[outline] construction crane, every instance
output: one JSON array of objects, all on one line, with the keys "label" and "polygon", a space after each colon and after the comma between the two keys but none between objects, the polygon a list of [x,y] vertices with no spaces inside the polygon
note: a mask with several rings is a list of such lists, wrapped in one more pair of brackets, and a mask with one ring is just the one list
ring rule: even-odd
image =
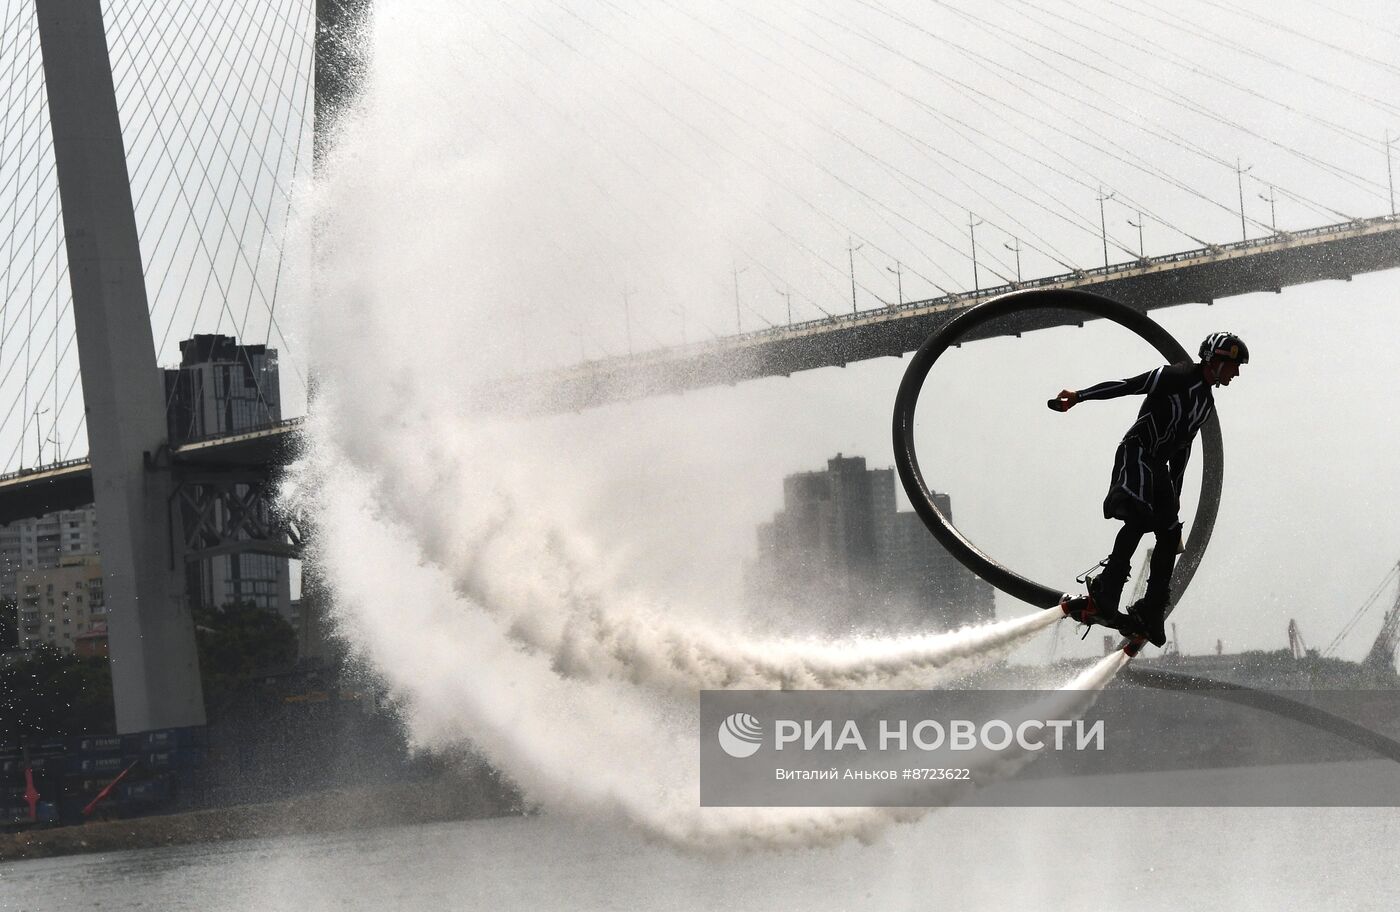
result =
[{"label": "construction crane", "polygon": [[1400,634],[1400,588],[1398,588],[1395,602],[1385,615],[1380,632],[1363,662],[1365,666],[1380,671],[1396,672],[1395,658],[1397,639]]},{"label": "construction crane", "polygon": [[[1396,648],[1400,643],[1400,562],[1397,563],[1323,652],[1323,656],[1331,656],[1367,613],[1392,581],[1396,582],[1396,598],[1390,609],[1384,615],[1380,632],[1363,662],[1365,666],[1384,671],[1395,672],[1395,658]],[[1290,624],[1290,645],[1294,626]]]},{"label": "construction crane", "polygon": [[1287,630],[1289,649],[1292,655],[1295,660],[1300,660],[1306,657],[1307,653],[1307,648],[1302,636],[1300,629],[1295,619],[1290,618]]}]

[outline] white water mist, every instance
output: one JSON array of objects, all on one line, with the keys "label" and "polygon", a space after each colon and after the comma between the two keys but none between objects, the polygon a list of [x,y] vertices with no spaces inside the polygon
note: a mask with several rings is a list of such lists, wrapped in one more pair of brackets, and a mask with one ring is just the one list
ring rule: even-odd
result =
[{"label": "white water mist", "polygon": [[[699,809],[693,706],[679,698],[701,687],[927,686],[994,661],[1056,619],[1049,612],[950,634],[838,640],[756,639],[744,631],[732,597],[737,567],[714,559],[734,546],[715,546],[715,517],[732,509],[714,498],[687,499],[687,485],[713,485],[715,466],[763,464],[772,416],[737,399],[689,398],[534,421],[481,416],[471,406],[486,381],[563,358],[559,326],[583,325],[616,290],[597,250],[625,251],[628,268],[662,275],[700,297],[728,260],[713,237],[743,235],[755,220],[750,193],[737,181],[729,198],[693,185],[674,162],[669,202],[654,200],[600,149],[558,149],[549,143],[549,104],[514,105],[505,88],[552,97],[563,89],[518,61],[492,60],[493,70],[466,65],[460,48],[496,48],[495,21],[446,6],[408,16],[385,9],[374,30],[373,73],[360,108],[350,115],[315,197],[319,252],[315,299],[301,319],[317,385],[304,458],[290,486],[318,519],[313,558],[331,590],[338,633],[378,671],[400,704],[414,742],[429,749],[472,745],[547,809],[618,818],[678,844],[724,851],[750,846],[804,846],[873,836],[922,809]],[[624,187],[629,206],[646,210],[636,222],[600,219],[596,201],[575,192],[584,185]],[[682,567],[709,586],[669,586],[668,568]],[[589,120],[586,97],[566,116]],[[599,137],[629,148],[630,137]]]}]

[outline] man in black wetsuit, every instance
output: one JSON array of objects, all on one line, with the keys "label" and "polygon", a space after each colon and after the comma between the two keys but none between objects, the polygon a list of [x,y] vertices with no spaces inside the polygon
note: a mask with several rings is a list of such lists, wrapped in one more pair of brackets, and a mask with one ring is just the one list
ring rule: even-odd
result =
[{"label": "man in black wetsuit", "polygon": [[[1202,341],[1199,363],[1184,362],[1163,366],[1130,379],[1104,382],[1080,391],[1063,390],[1049,405],[1065,412],[1081,401],[1145,394],[1138,416],[1117,449],[1110,489],[1102,507],[1106,518],[1124,521],[1102,573],[1089,581],[1089,592],[1095,613],[1128,632],[1141,632],[1158,648],[1165,643],[1164,621],[1170,598],[1171,577],[1181,542],[1182,525],[1179,519],[1179,498],[1185,469],[1197,431],[1214,411],[1212,387],[1229,385],[1249,358],[1247,347],[1238,335],[1217,331]],[[1128,609],[1127,620],[1118,613],[1118,606],[1130,569],[1130,561],[1142,537],[1150,530],[1156,537],[1145,596]]]}]

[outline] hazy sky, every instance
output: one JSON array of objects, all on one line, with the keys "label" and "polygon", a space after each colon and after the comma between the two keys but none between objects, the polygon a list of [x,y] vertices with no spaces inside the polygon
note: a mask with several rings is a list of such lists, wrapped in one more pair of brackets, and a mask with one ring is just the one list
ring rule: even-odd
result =
[{"label": "hazy sky", "polygon": [[[1239,238],[1240,159],[1248,236],[1268,234],[1273,196],[1279,228],[1299,228],[1388,212],[1384,134],[1400,135],[1395,33],[1364,5],[1191,3],[1168,18],[1149,3],[832,3],[686,6],[541,3],[381,6],[374,34],[371,95],[325,203],[350,239],[328,278],[366,325],[409,350],[381,363],[407,389],[401,408],[443,408],[442,424],[471,430],[451,398],[479,377],[626,351],[628,323],[636,349],[785,320],[788,289],[797,320],[850,308],[849,242],[862,309],[896,296],[894,263],[902,263],[905,299],[972,287],[967,211],[976,213],[981,274],[1015,269],[1007,244],[1019,238],[1027,278],[1103,261],[1097,194],[1103,186],[1112,261],[1137,248],[1140,211],[1149,255]],[[1177,618],[1183,651],[1281,647],[1292,616],[1311,645],[1326,646],[1400,557],[1397,482],[1386,458],[1399,442],[1393,412],[1396,276],[1384,274],[1154,312],[1191,351],[1210,330],[1231,329],[1249,341],[1255,361],[1218,400],[1226,439],[1226,487],[1214,544]],[[605,408],[525,425],[520,445],[498,458],[530,469],[554,496],[560,523],[592,538],[623,579],[687,606],[733,601],[755,527],[780,507],[783,475],[822,467],[837,451],[890,465],[889,414],[904,360],[887,359]],[[1099,514],[1114,447],[1138,407],[1135,400],[1088,404],[1065,416],[1044,409],[1048,395],[1154,367],[1157,355],[1121,331],[1094,325],[968,345],[940,364],[919,417],[927,478],[952,495],[958,525],[982,547],[1028,575],[1059,586],[1106,554],[1116,528]],[[1359,658],[1380,626],[1382,604],[1339,652]],[[1060,655],[1094,651],[1062,637]],[[432,451],[430,429],[404,444]],[[330,345],[312,360],[351,357]]]},{"label": "hazy sky", "polygon": [[[640,349],[786,321],[789,292],[795,320],[850,311],[850,256],[861,309],[895,299],[898,263],[906,300],[973,287],[967,221],[974,215],[981,283],[1013,274],[1016,242],[1026,278],[1102,263],[1098,196],[1102,187],[1111,261],[1127,260],[1139,242],[1153,255],[1240,238],[1238,159],[1250,237],[1268,234],[1273,196],[1279,228],[1301,228],[1389,212],[1384,136],[1400,136],[1400,33],[1371,3],[1186,1],[1168,14],[1145,2],[842,2],[574,4],[539,2],[379,3],[373,36],[372,110],[350,151],[363,185],[332,186],[316,205],[372,239],[356,263],[335,262],[336,313],[369,327],[390,319],[383,383],[416,360],[437,365],[436,380],[451,393],[484,376],[598,357]],[[1400,556],[1394,407],[1397,275],[1389,273],[1153,312],[1191,351],[1207,332],[1229,328],[1249,341],[1254,361],[1218,400],[1226,447],[1226,488],[1213,546],[1178,616],[1182,650],[1280,648],[1291,616],[1313,646],[1326,646]],[[677,597],[732,598],[757,525],[779,508],[783,475],[822,467],[837,451],[890,465],[889,414],[904,360],[889,359],[606,408],[538,423],[529,431],[558,463],[559,504],[635,584]],[[1138,403],[1093,403],[1057,416],[1042,404],[1054,392],[1148,369],[1157,356],[1122,332],[1092,325],[970,345],[949,356],[930,380],[942,393],[921,406],[922,457],[930,483],[951,493],[958,525],[978,544],[1022,572],[1058,586],[1107,553],[1115,528],[1098,513],[1115,445]],[[272,170],[290,187],[297,146],[267,125],[293,123],[303,99],[291,55],[278,70],[217,54],[218,25],[153,28],[114,7],[109,15],[150,40],[121,42],[122,60],[158,53],[157,33],[194,72],[247,72],[248,81],[210,77],[221,107],[282,155],[269,170],[224,141],[206,192],[260,203],[279,226],[307,217],[313,204],[264,184],[250,194],[251,177]],[[317,325],[293,318],[309,284],[304,254],[281,272],[289,325],[270,331],[249,274],[270,275],[269,259],[226,265],[257,328],[302,368],[315,357]],[[1380,605],[1339,652],[1357,659],[1380,626]],[[186,151],[206,146],[172,127],[148,148]],[[409,388],[405,403],[433,402],[453,425],[452,398]],[[232,32],[282,34],[271,14]],[[203,332],[230,325],[214,311],[190,324]],[[160,122],[204,125],[195,106]],[[211,204],[204,237],[232,220]],[[286,21],[304,21],[304,3],[277,6]],[[137,86],[123,111],[157,103]],[[220,167],[245,160],[243,189]],[[195,319],[193,291],[169,302]],[[1090,644],[1060,643],[1060,654],[1092,653]]]}]

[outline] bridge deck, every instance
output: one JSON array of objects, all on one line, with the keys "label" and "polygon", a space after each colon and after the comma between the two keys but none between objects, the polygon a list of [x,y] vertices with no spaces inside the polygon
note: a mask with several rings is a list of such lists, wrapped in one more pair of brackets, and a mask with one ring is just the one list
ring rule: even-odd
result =
[{"label": "bridge deck", "polygon": [[[171,452],[171,462],[177,469],[198,470],[203,472],[235,470],[268,473],[286,461],[302,424],[302,419],[291,419],[272,426],[188,442],[177,447]],[[90,461],[85,458],[0,476],[0,526],[19,519],[40,516],[54,511],[79,508],[94,502]]]},{"label": "bridge deck", "polygon": [[[1014,290],[1036,288],[1080,289],[1098,292],[1145,311],[1186,303],[1202,302],[1322,280],[1349,280],[1353,275],[1400,266],[1400,220],[1392,216],[1351,222],[1195,250],[1048,278],[727,337],[706,342],[593,361],[545,373],[508,378],[493,386],[480,400],[484,408],[514,408],[529,412],[576,411],[612,402],[830,366],[913,351],[941,324],[976,303]],[[1082,323],[1084,315],[1063,312],[1028,315],[989,325],[979,337],[1016,334],[1039,328]]]}]

